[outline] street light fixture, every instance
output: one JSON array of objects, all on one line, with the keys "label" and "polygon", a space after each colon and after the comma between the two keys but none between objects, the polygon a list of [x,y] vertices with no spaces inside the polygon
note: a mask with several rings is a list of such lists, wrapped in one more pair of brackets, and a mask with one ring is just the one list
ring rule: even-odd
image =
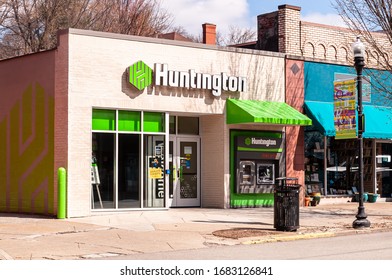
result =
[{"label": "street light fixture", "polygon": [[356,219],[353,223],[353,228],[359,228],[370,227],[370,223],[367,219],[367,214],[366,216],[363,198],[364,188],[363,147],[363,134],[365,130],[364,121],[363,107],[362,102],[362,71],[365,65],[364,60],[365,46],[357,36],[357,41],[353,43],[352,48],[354,56],[354,64],[357,74],[357,96],[358,104],[357,108],[358,114],[358,130],[359,152],[359,203],[358,212],[356,216]]}]

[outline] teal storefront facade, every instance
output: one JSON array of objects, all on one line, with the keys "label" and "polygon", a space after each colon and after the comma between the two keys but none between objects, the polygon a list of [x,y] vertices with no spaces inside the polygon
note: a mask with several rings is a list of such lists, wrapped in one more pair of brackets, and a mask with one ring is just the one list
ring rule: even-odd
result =
[{"label": "teal storefront facade", "polygon": [[[304,104],[305,113],[313,120],[313,125],[305,128],[305,183],[307,192],[320,191],[325,197],[341,197],[352,196],[358,187],[358,151],[356,138],[350,139],[335,139],[336,133],[334,122],[334,81],[352,79],[357,77],[354,67],[305,61],[304,76],[305,99]],[[363,103],[365,119],[364,145],[364,176],[365,192],[378,194],[383,199],[388,200],[392,195],[392,166],[391,162],[392,150],[392,100],[384,88],[390,85],[390,73],[372,69],[364,70]]]}]

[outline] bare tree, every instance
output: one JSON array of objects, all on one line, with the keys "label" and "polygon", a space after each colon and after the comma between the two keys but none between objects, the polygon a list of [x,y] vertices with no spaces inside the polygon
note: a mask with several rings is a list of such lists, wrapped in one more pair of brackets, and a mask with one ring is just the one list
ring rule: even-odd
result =
[{"label": "bare tree", "polygon": [[172,16],[161,8],[159,1],[153,0],[34,0],[5,0],[0,2],[0,59],[50,49],[56,46],[57,33],[58,29],[76,28],[143,36],[155,36],[168,30],[171,24]]},{"label": "bare tree", "polygon": [[6,1],[0,1],[0,26],[2,25],[7,15],[8,11],[7,6],[5,4]]},{"label": "bare tree", "polygon": [[[367,55],[374,61],[375,61],[379,69],[385,70],[391,74],[392,72],[391,56],[392,46],[392,0],[335,0],[336,3],[335,8],[352,31],[362,38],[361,40],[365,41],[368,47]],[[386,76],[390,76],[385,73],[382,76],[368,71],[366,73],[372,77],[372,86],[384,92],[392,93],[392,90],[389,85],[385,82]]]},{"label": "bare tree", "polygon": [[0,43],[4,49],[0,56],[4,58],[7,57],[41,51],[53,48],[56,44],[57,32],[59,29],[63,29],[71,27],[78,28],[88,28],[91,23],[92,13],[96,4],[91,0],[5,0],[2,5],[3,9],[7,11],[5,18],[0,24],[1,32]]},{"label": "bare tree", "polygon": [[193,42],[198,43],[202,43],[203,41],[203,37],[201,33],[197,35],[194,35],[187,32],[183,26],[176,26],[172,28],[171,27],[170,32],[175,32],[189,39]]},{"label": "bare tree", "polygon": [[157,35],[167,31],[171,27],[172,21],[172,15],[162,8],[159,1],[154,0],[104,0],[95,2],[99,2],[96,12],[100,19],[94,22],[92,29],[101,31],[118,33],[132,35],[152,37],[156,37]]},{"label": "bare tree", "polygon": [[[256,31],[249,28],[241,28],[237,26],[229,26],[229,29],[227,33],[223,32],[217,31],[216,36],[216,44],[220,46],[225,46],[239,44],[254,41],[256,40]],[[190,39],[194,42],[201,43],[203,40],[203,36],[201,33],[197,35],[193,35],[188,33],[182,26],[178,26],[171,29],[174,32],[176,32]]]},{"label": "bare tree", "polygon": [[227,33],[223,34],[219,32],[217,34],[217,44],[223,46],[239,44],[254,41],[256,40],[256,31],[250,28],[241,28],[237,26],[232,26],[231,24]]}]

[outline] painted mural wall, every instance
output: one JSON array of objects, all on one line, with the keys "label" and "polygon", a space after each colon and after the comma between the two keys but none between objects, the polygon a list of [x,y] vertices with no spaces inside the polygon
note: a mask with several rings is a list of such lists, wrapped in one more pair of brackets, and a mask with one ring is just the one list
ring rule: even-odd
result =
[{"label": "painted mural wall", "polygon": [[[305,100],[310,101],[333,102],[334,85],[335,75],[343,74],[356,76],[356,69],[352,66],[348,66],[314,62],[305,62],[304,76],[305,94]],[[383,71],[372,69],[366,69],[365,67],[363,74],[364,78],[370,78],[371,84],[371,97],[370,102],[364,101],[364,105],[368,104],[372,105],[392,107],[391,97],[385,90],[385,86],[390,88],[392,84],[391,81],[391,75],[387,71]]]},{"label": "painted mural wall", "polygon": [[41,53],[0,61],[0,201],[0,212],[34,213],[51,215],[55,214],[54,161],[54,143],[53,139],[54,129],[54,51],[49,51]]}]

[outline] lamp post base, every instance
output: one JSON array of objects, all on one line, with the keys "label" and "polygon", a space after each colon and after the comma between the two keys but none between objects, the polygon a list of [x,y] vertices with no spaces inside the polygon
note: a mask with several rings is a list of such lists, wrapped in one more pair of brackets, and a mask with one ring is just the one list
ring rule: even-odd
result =
[{"label": "lamp post base", "polygon": [[357,219],[353,222],[353,228],[361,228],[370,227],[370,221],[366,220],[367,216],[365,212],[365,208],[363,206],[359,206],[361,207],[358,207],[358,213],[356,216]]}]

